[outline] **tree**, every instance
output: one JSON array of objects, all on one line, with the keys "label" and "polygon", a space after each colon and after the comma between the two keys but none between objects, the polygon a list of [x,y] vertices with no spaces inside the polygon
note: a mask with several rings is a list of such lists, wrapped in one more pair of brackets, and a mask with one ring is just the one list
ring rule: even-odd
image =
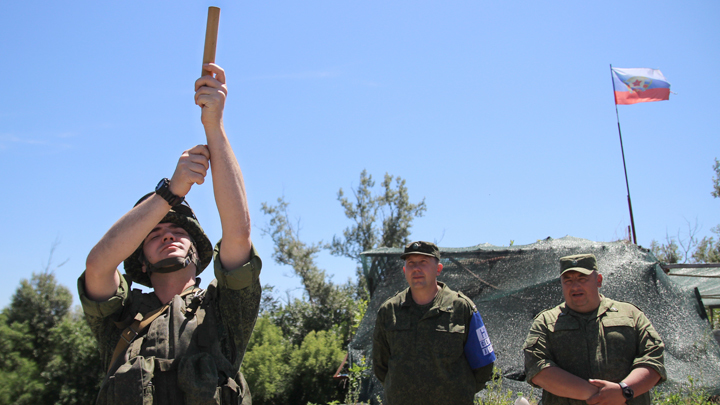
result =
[{"label": "tree", "polygon": [[293,226],[287,212],[288,203],[281,197],[274,207],[263,202],[261,210],[271,217],[268,226],[261,231],[271,236],[274,243],[273,259],[279,264],[289,265],[300,278],[305,290],[305,300],[296,299],[289,302],[281,310],[274,312],[273,317],[276,323],[293,344],[300,345],[303,339],[309,332],[327,330],[340,326],[345,331],[344,336],[348,337],[355,307],[352,297],[352,286],[348,284],[340,285],[333,283],[324,270],[319,268],[315,262],[317,253],[322,249],[322,243],[307,244],[301,241],[299,235],[300,226]]},{"label": "tree", "polygon": [[713,178],[713,190],[711,193],[712,196],[716,198],[720,198],[720,162],[716,157],[715,159],[715,163],[713,167],[714,171],[715,171],[715,175]]},{"label": "tree", "polygon": [[[398,247],[407,244],[413,219],[422,215],[426,209],[424,200],[417,204],[410,203],[404,179],[386,174],[380,192],[375,195],[373,178],[364,170],[360,176],[360,184],[354,193],[355,201],[346,198],[341,188],[338,193],[338,200],[344,208],[346,217],[354,221],[353,225],[345,229],[342,238],[336,236],[330,244],[303,242],[300,237],[300,222],[291,222],[288,212],[288,204],[282,196],[274,206],[263,202],[261,209],[270,219],[262,231],[264,235],[269,235],[274,243],[273,258],[276,263],[291,266],[304,287],[303,298],[289,299],[284,305],[272,296],[272,286],[263,286],[262,315],[247,351],[243,368],[247,372],[249,384],[258,404],[287,403],[291,404],[324,403],[342,399],[343,391],[331,377],[340,364],[347,345],[367,307],[367,291],[364,278],[358,264],[358,281],[338,285],[316,264],[317,254],[323,249],[330,250],[331,254],[350,258],[359,264],[362,251],[378,247]],[[290,369],[284,368],[289,357]]]},{"label": "tree", "polygon": [[342,347],[341,337],[332,331],[312,331],[306,336],[298,350],[293,352],[290,361],[293,372],[292,385],[289,404],[305,405],[310,402],[315,403],[327,403],[333,401],[338,401],[344,397],[343,392],[339,388],[337,382],[331,378],[343,358],[344,354]]},{"label": "tree", "polygon": [[40,273],[33,273],[30,280],[22,280],[11,300],[11,304],[3,310],[0,316],[0,382],[0,404],[82,404],[94,402],[103,373],[95,340],[80,310],[70,311],[72,296],[67,288],[57,283],[53,271],[62,265],[52,267],[52,256],[58,242],[54,243],[45,270]]},{"label": "tree", "polygon": [[30,280],[24,279],[11,299],[11,303],[7,311],[7,324],[26,324],[30,333],[33,350],[32,356],[42,368],[47,363],[48,353],[53,349],[49,341],[52,328],[56,326],[67,314],[72,303],[72,297],[70,291],[62,285],[58,285],[52,272],[33,273]]},{"label": "tree", "polygon": [[[352,203],[344,194],[342,187],[338,193],[338,200],[344,208],[346,217],[354,221],[354,225],[344,229],[342,238],[334,236],[331,244],[327,246],[333,255],[344,256],[359,261],[361,252],[379,247],[401,247],[409,242],[410,229],[415,218],[422,217],[426,209],[424,199],[418,204],[410,203],[405,180],[399,177],[394,177],[386,173],[382,184],[383,192],[378,195],[373,195],[372,189],[376,184],[364,169],[360,176],[360,183],[356,191],[352,191],[356,200]],[[377,223],[379,213],[381,217],[381,224]],[[392,187],[395,179],[395,188]]]},{"label": "tree", "polygon": [[654,240],[652,240],[651,244],[650,249],[657,259],[661,262],[668,264],[674,264],[679,262],[681,255],[679,248],[677,244],[674,239],[665,239],[668,241],[664,244],[661,244]]},{"label": "tree", "polygon": [[410,229],[415,218],[422,217],[426,209],[424,198],[417,204],[410,203],[405,180],[386,173],[382,185],[382,192],[376,195],[372,194],[375,183],[367,171],[363,170],[360,175],[360,181],[357,190],[353,190],[354,201],[346,198],[342,188],[338,191],[337,199],[343,207],[346,217],[352,220],[354,224],[344,230],[342,237],[334,236],[332,242],[325,247],[334,255],[347,257],[357,262],[356,272],[357,278],[356,296],[360,299],[368,300],[367,282],[362,271],[361,256],[362,252],[379,247],[401,247],[409,242]]},{"label": "tree", "polygon": [[251,389],[253,401],[256,405],[278,405],[287,403],[292,369],[288,361],[294,348],[292,344],[284,337],[280,328],[274,325],[269,315],[265,314],[258,319],[249,342],[242,366],[243,372]]},{"label": "tree", "polygon": [[42,379],[45,385],[46,396],[54,399],[51,403],[64,405],[89,404],[94,402],[105,372],[101,367],[102,363],[95,339],[80,309],[77,307],[67,315],[50,331],[49,342],[53,350],[42,373]]},{"label": "tree", "polygon": [[0,315],[0,382],[0,404],[35,404],[37,399],[42,397],[44,387],[40,377],[40,370],[36,362],[28,355],[33,353],[33,341],[27,323],[8,323],[6,309]]},{"label": "tree", "polygon": [[710,230],[718,236],[717,240],[712,237],[705,237],[699,242],[698,246],[692,256],[694,263],[720,263],[720,224]]}]

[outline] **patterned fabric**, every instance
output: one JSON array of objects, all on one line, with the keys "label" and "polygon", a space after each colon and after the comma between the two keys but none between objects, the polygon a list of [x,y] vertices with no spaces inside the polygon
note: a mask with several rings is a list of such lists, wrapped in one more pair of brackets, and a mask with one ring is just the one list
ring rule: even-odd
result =
[{"label": "patterned fabric", "polygon": [[258,314],[261,295],[259,275],[263,263],[252,246],[250,262],[236,269],[223,269],[218,256],[221,242],[217,243],[213,253],[215,278],[205,290],[199,289],[183,297],[175,296],[168,310],[151,324],[144,333],[136,338],[114,364],[110,365],[112,355],[123,328],[131,323],[136,314],[145,314],[163,305],[154,293],[147,294],[137,290],[130,291],[127,281],[121,275],[121,282],[116,294],[107,301],[97,302],[90,300],[85,293],[85,273],[78,279],[78,290],[87,321],[98,341],[104,368],[109,371],[102,385],[97,404],[251,404],[251,398],[247,385],[239,369]]},{"label": "patterned fabric", "polygon": [[[601,297],[599,309],[589,314],[580,314],[568,308],[564,303],[537,315],[534,321],[523,347],[526,379],[529,383],[544,368],[555,366],[586,380],[591,378],[619,382],[623,379],[635,368],[641,366],[652,368],[660,374],[662,382],[667,378],[663,360],[664,344],[645,314],[632,304]],[[567,404],[580,405],[586,401],[565,398],[543,391],[542,400],[543,405]],[[627,402],[632,405],[651,404],[651,397],[649,391]]]},{"label": "patterned fabric", "polygon": [[481,390],[492,375],[493,364],[472,371],[464,353],[464,346],[468,336],[470,320],[475,308],[473,302],[462,294],[452,290],[439,281],[441,288],[434,300],[428,305],[418,306],[412,299],[409,288],[399,293],[385,302],[379,310],[373,340],[373,366],[375,375],[383,384],[386,399],[384,403],[391,405],[412,404],[416,405],[446,403],[451,404],[472,404],[475,393]]}]

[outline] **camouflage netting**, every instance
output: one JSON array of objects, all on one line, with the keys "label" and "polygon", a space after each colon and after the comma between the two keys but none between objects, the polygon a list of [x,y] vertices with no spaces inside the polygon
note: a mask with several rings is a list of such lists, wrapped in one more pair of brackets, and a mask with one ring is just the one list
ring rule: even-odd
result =
[{"label": "camouflage netting", "polygon": [[[532,390],[525,381],[521,348],[535,315],[562,302],[562,292],[559,280],[559,257],[582,253],[595,253],[604,282],[600,292],[611,298],[633,303],[644,311],[666,344],[665,360],[669,380],[657,388],[666,390],[687,382],[690,375],[712,394],[720,394],[720,348],[712,336],[705,311],[696,289],[674,283],[661,269],[656,258],[647,249],[624,242],[597,242],[570,237],[554,240],[549,238],[530,245],[502,247],[487,244],[466,248],[441,248],[444,269],[438,279],[453,289],[461,291],[473,300],[484,319],[498,358],[496,365],[503,371],[503,390],[528,393]],[[363,252],[363,264],[372,298],[354,339],[349,346],[349,359],[354,364],[366,358],[371,371],[372,335],[378,308],[387,299],[407,287],[402,271],[401,248],[383,248]],[[373,375],[363,385],[362,399],[374,401],[377,395],[382,395],[382,386]],[[534,395],[539,398],[539,391],[534,389]]]}]

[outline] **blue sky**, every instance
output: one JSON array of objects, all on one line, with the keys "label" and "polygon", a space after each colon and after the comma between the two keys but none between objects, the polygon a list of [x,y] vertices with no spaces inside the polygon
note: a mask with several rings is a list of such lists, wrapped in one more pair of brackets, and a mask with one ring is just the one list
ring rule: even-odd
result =
[{"label": "blue sky", "polygon": [[[629,218],[609,66],[660,68],[672,85],[670,100],[619,107],[638,241],[644,247],[697,223],[701,238],[720,222],[720,201],[710,196],[713,160],[720,157],[720,117],[718,113],[720,2],[702,1],[689,5],[679,2],[304,1],[232,2],[228,1],[60,2],[30,1],[0,3],[1,73],[5,83],[0,101],[0,167],[5,185],[0,199],[2,272],[0,307],[7,305],[20,280],[44,268],[52,244],[59,240],[54,257],[59,281],[73,290],[90,249],[111,225],[163,177],[170,177],[181,152],[204,141],[199,109],[193,102],[193,83],[199,75],[208,5],[221,7],[217,62],[227,70],[229,91],[224,122],[245,175],[253,222],[253,239],[264,260],[262,282],[275,285],[281,295],[300,286],[291,269],[272,263],[272,242],[259,231],[266,222],[259,205],[285,195],[293,220],[300,220],[303,241],[329,241],[350,224],[336,198],[337,190],[355,188],[364,168],[380,183],[385,172],[405,178],[412,202],[425,198],[428,212],[413,223],[412,239],[434,240],[444,247],[521,244],[568,235],[608,242],[625,236]],[[221,234],[209,182],[193,189],[187,197],[212,240]],[[354,274],[354,262],[322,254],[319,263],[341,283]]]}]

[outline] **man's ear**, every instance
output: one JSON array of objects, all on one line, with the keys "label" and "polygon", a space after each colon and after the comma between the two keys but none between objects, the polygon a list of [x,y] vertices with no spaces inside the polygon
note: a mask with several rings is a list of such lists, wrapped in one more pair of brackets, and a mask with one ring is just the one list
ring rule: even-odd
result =
[{"label": "man's ear", "polygon": [[440,274],[443,268],[443,265],[442,264],[438,262],[437,269],[437,275],[441,275]]},{"label": "man's ear", "polygon": [[406,271],[405,266],[402,267],[403,273],[407,272]]},{"label": "man's ear", "polygon": [[598,288],[601,287],[602,287],[602,283],[603,279],[602,274],[598,273],[597,276],[597,283]]}]

